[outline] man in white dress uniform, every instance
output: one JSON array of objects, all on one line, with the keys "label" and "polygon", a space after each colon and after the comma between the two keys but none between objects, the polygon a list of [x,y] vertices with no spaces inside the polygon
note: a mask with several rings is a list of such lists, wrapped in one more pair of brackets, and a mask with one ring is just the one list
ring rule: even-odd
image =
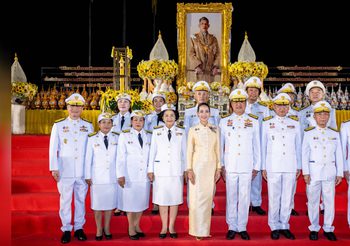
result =
[{"label": "man in white dress uniform", "polygon": [[330,117],[331,107],[326,101],[320,101],[313,106],[313,117],[316,121],[316,125],[305,129],[302,150],[302,166],[304,179],[307,185],[306,190],[308,201],[308,216],[311,224],[309,227],[310,232],[309,236],[310,240],[318,240],[318,232],[321,228],[319,224],[319,211],[320,195],[322,194],[324,206],[324,220],[323,227],[324,235],[329,241],[337,241],[334,231],[333,223],[335,211],[335,187],[342,181],[343,173],[343,160],[342,149],[339,132],[335,129],[327,126]]},{"label": "man in white dress uniform", "polygon": [[93,125],[84,119],[80,118],[83,108],[85,102],[83,97],[79,93],[74,93],[65,100],[69,116],[65,118],[56,121],[53,126],[51,133],[49,150],[50,168],[52,175],[57,182],[58,190],[60,194],[60,208],[59,213],[62,224],[61,230],[64,232],[61,238],[61,243],[69,243],[71,240],[71,232],[73,228],[71,224],[71,207],[73,193],[74,191],[74,202],[75,206],[74,217],[74,236],[81,241],[86,241],[86,236],[83,230],[85,222],[85,201],[87,190],[87,185],[84,179],[84,169],[85,153],[88,134],[93,133]]},{"label": "man in white dress uniform", "polygon": [[271,238],[275,240],[279,239],[280,233],[288,239],[295,240],[295,236],[291,233],[290,228],[289,221],[291,213],[291,201],[294,194],[293,190],[296,180],[299,176],[301,171],[301,140],[300,125],[296,116],[287,116],[290,105],[290,97],[285,93],[280,93],[273,100],[273,106],[276,116],[270,116],[264,119],[262,127],[262,136],[261,140],[262,156],[262,174],[268,185],[268,224],[271,230]]},{"label": "man in white dress uniform", "polygon": [[248,221],[250,198],[251,180],[255,178],[260,168],[261,161],[260,142],[260,129],[257,115],[245,114],[246,101],[248,97],[247,93],[241,89],[237,89],[232,91],[229,97],[233,113],[220,121],[221,137],[221,154],[223,166],[223,176],[226,181],[226,222],[229,228],[226,237],[229,240],[234,239],[236,233],[238,232],[243,240],[249,240],[250,236],[247,232],[246,228]]},{"label": "man in white dress uniform", "polygon": [[[269,108],[264,104],[258,101],[258,98],[261,92],[262,88],[262,84],[261,80],[257,77],[253,76],[248,79],[244,84],[244,88],[248,95],[247,105],[245,111],[248,114],[252,114],[258,116],[260,127],[260,134],[261,132],[261,126],[263,118],[270,116]],[[252,181],[251,190],[251,199],[250,197],[252,207],[252,211],[257,213],[259,215],[265,215],[266,213],[261,207],[262,202],[262,198],[261,194],[262,190],[262,178],[260,170]]]}]

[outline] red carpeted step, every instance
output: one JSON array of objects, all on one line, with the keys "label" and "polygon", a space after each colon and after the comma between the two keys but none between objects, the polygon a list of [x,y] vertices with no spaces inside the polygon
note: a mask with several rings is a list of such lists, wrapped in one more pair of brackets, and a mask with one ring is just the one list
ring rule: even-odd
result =
[{"label": "red carpeted step", "polygon": [[11,142],[12,148],[17,148],[21,147],[22,148],[26,147],[37,148],[48,148],[49,146],[49,142],[50,136],[48,135],[12,135],[12,139]]},{"label": "red carpeted step", "polygon": [[26,160],[13,160],[12,163],[12,175],[13,177],[20,176],[44,176],[51,175],[49,171],[49,161],[45,159],[41,160],[34,160],[28,159]]},{"label": "red carpeted step", "polygon": [[27,148],[12,148],[12,160],[18,161],[33,160],[48,160],[49,156],[49,153],[48,148],[45,147],[41,148],[29,147],[25,147]]},{"label": "red carpeted step", "polygon": [[[39,233],[47,231],[48,224],[53,231],[60,231],[61,224],[58,212],[45,212],[35,213],[17,212],[12,214],[12,231],[15,235],[19,235],[23,232],[32,233]],[[268,236],[270,229],[268,225],[267,216],[259,216],[254,214],[250,214],[247,229],[251,233],[265,232]],[[146,233],[158,233],[161,229],[161,221],[159,215],[151,215],[148,211],[142,216],[141,223],[141,228]],[[294,232],[307,232],[310,223],[308,218],[305,214],[300,216],[292,216],[290,220],[291,230]],[[113,216],[111,222],[111,233],[127,233],[127,220],[126,216]],[[226,232],[228,228],[225,219],[225,214],[212,216],[212,221],[211,232],[214,233]],[[176,229],[178,233],[188,233],[188,216],[187,212],[180,212],[176,221]],[[343,231],[348,231],[348,225],[345,212],[338,212],[335,216],[334,226],[338,232]],[[95,232],[96,225],[95,224],[93,212],[88,212],[86,215],[86,221],[84,229],[87,233],[91,233]],[[320,223],[322,223],[322,215],[321,217]]]},{"label": "red carpeted step", "polygon": [[18,193],[33,192],[52,192],[57,191],[57,183],[53,178],[50,173],[47,172],[46,175],[38,176],[29,176],[13,177],[12,180],[12,193],[14,194]]},{"label": "red carpeted step", "polygon": [[[59,207],[59,195],[57,191],[55,192],[51,192],[43,193],[45,192],[35,193],[16,193],[12,195],[12,211],[58,211]],[[307,202],[306,195],[302,193],[297,193],[295,197],[295,209],[300,212],[304,212],[307,210],[306,203]],[[336,207],[336,211],[347,211],[347,193],[343,192],[338,194],[335,199]],[[214,199],[216,211],[224,211],[226,208],[226,196],[220,192]],[[267,211],[267,194],[264,194],[262,207]],[[184,199],[184,204],[179,207],[179,210],[182,211],[187,210],[186,197]],[[88,192],[86,203],[88,208],[90,207],[90,197]],[[150,208],[151,206],[151,200],[150,202]]]}]

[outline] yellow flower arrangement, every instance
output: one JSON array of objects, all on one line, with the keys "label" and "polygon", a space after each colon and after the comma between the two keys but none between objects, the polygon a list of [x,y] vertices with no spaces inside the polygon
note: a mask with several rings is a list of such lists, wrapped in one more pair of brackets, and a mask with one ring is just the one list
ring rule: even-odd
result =
[{"label": "yellow flower arrangement", "polygon": [[179,86],[177,90],[177,91],[179,94],[183,94],[187,91],[187,87],[185,86]]},{"label": "yellow flower arrangement", "polygon": [[166,103],[176,104],[177,100],[177,96],[175,92],[167,92],[165,93],[166,99]]},{"label": "yellow flower arrangement", "polygon": [[210,86],[213,91],[217,91],[220,87],[221,86],[221,82],[214,82],[210,83]]},{"label": "yellow flower arrangement", "polygon": [[252,76],[256,76],[262,79],[265,79],[268,73],[268,67],[262,62],[235,62],[229,66],[229,72],[231,77],[235,77],[239,79],[239,80],[243,80],[245,78]]},{"label": "yellow flower arrangement", "polygon": [[230,93],[230,88],[229,87],[224,85],[225,86],[221,86],[221,89],[224,94],[229,95]]},{"label": "yellow flower arrangement", "polygon": [[191,82],[187,82],[187,88],[192,91],[193,85],[194,87],[195,82],[189,81]]},{"label": "yellow flower arrangement", "polygon": [[178,67],[177,63],[173,60],[153,60],[145,61],[143,60],[138,64],[137,69],[139,75],[142,79],[146,78],[150,79],[154,79],[173,80],[177,74],[178,72]]},{"label": "yellow flower arrangement", "polygon": [[18,101],[21,102],[28,100],[33,100],[33,99],[36,94],[38,90],[38,86],[34,84],[27,82],[12,82],[12,96],[14,100],[18,102]]},{"label": "yellow flower arrangement", "polygon": [[123,93],[127,93],[131,98],[131,106],[132,110],[141,109],[147,114],[153,111],[155,109],[154,108],[151,101],[149,100],[141,100],[139,91],[137,90],[128,90],[124,91],[111,89],[112,88],[107,88],[105,92],[102,93],[100,101],[100,108],[102,112],[111,112],[109,113],[117,112],[117,98],[119,94]]}]

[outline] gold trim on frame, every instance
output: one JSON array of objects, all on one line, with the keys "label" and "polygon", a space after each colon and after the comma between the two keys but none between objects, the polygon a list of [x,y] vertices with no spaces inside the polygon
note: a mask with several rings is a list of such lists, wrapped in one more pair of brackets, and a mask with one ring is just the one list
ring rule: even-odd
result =
[{"label": "gold trim on frame", "polygon": [[230,86],[230,80],[228,70],[230,55],[231,23],[232,25],[232,14],[233,8],[232,3],[210,3],[206,4],[194,3],[177,3],[177,13],[178,47],[178,64],[177,87],[186,85],[186,60],[187,54],[186,46],[187,48],[186,32],[187,34],[186,25],[186,14],[191,13],[222,13],[222,29],[221,52],[221,82],[225,85]]}]

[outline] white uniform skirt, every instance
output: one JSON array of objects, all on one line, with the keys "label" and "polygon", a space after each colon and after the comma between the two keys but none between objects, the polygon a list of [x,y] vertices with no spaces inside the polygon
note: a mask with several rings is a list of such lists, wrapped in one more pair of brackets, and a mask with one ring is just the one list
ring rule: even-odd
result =
[{"label": "white uniform skirt", "polygon": [[115,209],[117,206],[117,183],[113,183],[115,184],[92,184],[90,188],[91,204],[91,209],[94,210],[101,210],[99,211],[111,210]]},{"label": "white uniform skirt", "polygon": [[178,205],[183,203],[183,176],[171,176],[167,177],[161,176],[162,177],[156,176],[153,182],[153,189],[152,202],[155,204],[162,206],[173,206]]},{"label": "white uniform skirt", "polygon": [[147,209],[148,209],[149,205],[150,187],[150,182],[134,182],[126,181],[124,188],[118,187],[117,192],[118,194],[117,199],[118,203],[117,205],[118,209],[127,212],[141,212]]}]

